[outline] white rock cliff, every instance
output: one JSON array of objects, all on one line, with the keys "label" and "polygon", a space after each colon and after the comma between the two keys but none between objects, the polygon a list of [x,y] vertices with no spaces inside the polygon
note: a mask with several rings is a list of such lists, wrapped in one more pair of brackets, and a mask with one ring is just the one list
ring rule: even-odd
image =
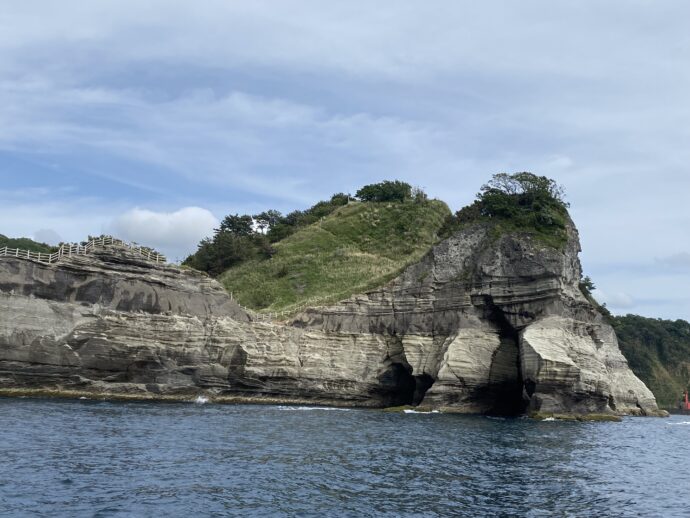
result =
[{"label": "white rock cliff", "polygon": [[517,415],[526,413],[659,415],[654,396],[629,368],[618,347],[614,331],[580,292],[579,240],[574,226],[570,228],[568,245],[560,252],[526,235],[493,236],[487,227],[478,225],[459,231],[436,246],[420,261],[384,287],[329,307],[311,308],[288,323],[257,322],[231,300],[219,284],[197,272],[151,263],[115,245],[50,265],[19,258],[0,257],[0,394],[44,394],[165,399],[188,398],[203,394],[218,401],[288,402],[373,407],[413,404],[447,411]]}]

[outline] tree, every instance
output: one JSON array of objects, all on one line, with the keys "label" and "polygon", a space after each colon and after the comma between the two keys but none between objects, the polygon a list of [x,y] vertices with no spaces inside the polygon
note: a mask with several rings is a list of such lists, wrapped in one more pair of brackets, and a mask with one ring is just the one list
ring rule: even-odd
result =
[{"label": "tree", "polygon": [[257,226],[263,234],[266,229],[270,229],[274,227],[278,224],[284,219],[282,215],[279,211],[271,209],[260,213],[252,217],[253,218]]},{"label": "tree", "polygon": [[511,174],[502,173],[494,175],[487,184],[483,185],[477,196],[481,212],[484,216],[515,220],[519,223],[545,227],[554,226],[563,227],[562,215],[568,206],[564,199],[564,189],[553,180],[543,176],[538,176],[528,172]]},{"label": "tree", "polygon": [[427,201],[428,201],[428,196],[421,187],[416,186],[412,188],[412,190],[411,195],[415,202],[416,203],[423,203]]},{"label": "tree", "polygon": [[356,197],[362,201],[375,202],[386,202],[395,201],[402,202],[412,199],[412,188],[410,184],[398,180],[392,181],[387,180],[379,183],[367,185],[363,187],[356,192]]},{"label": "tree", "polygon": [[336,193],[330,198],[330,203],[335,206],[340,206],[348,204],[350,200],[354,199],[350,194],[340,193]]},{"label": "tree", "polygon": [[523,197],[532,199],[541,197],[561,203],[565,207],[569,206],[564,200],[565,193],[563,187],[558,184],[553,180],[544,176],[538,176],[529,172],[522,172],[513,174],[503,173],[495,174],[489,182],[482,186],[477,198],[482,199],[488,196],[499,194],[517,197]]},{"label": "tree", "polygon": [[546,244],[558,249],[562,248],[568,241],[567,227],[569,219],[567,211],[568,205],[564,200],[565,194],[563,188],[553,180],[527,172],[512,174],[500,173],[493,176],[480,190],[474,203],[460,210],[446,220],[442,229],[442,235],[448,235],[465,225],[481,221],[491,223],[495,232],[524,232],[534,235]]},{"label": "tree", "polygon": [[253,227],[254,223],[252,216],[248,215],[241,215],[236,214],[226,216],[222,221],[220,227],[216,232],[228,232],[236,236],[250,236],[254,231]]},{"label": "tree", "polygon": [[591,295],[591,294],[596,288],[595,284],[589,276],[584,276],[580,282],[580,286],[581,290],[586,291],[586,293]]},{"label": "tree", "polygon": [[[301,228],[317,222],[354,199],[350,194],[336,193],[328,200],[318,202],[306,210],[296,210],[284,216],[278,210],[269,209],[253,216],[247,215],[231,214],[224,217],[218,229],[214,231],[213,237],[204,239],[199,243],[197,251],[185,259],[184,264],[206,272],[212,275],[218,275],[227,269],[255,257],[269,258],[276,252],[272,244],[280,241],[295,233]],[[387,181],[362,188],[365,197],[378,201],[404,201],[411,198],[411,186],[399,181],[391,182]]]}]

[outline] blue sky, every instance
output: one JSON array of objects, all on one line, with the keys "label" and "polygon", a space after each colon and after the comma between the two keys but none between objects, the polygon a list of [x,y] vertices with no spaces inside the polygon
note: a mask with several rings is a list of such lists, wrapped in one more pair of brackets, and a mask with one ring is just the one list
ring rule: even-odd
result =
[{"label": "blue sky", "polygon": [[599,295],[615,312],[690,319],[690,30],[690,3],[678,1],[482,2],[319,1],[79,2],[24,2],[0,2],[0,234],[69,240],[106,232],[157,247],[180,259],[227,213],[303,208],[338,191],[352,192],[367,182],[398,178],[424,188],[456,209],[470,202],[479,188],[493,173],[527,170],[554,178],[565,186],[582,239],[584,269],[596,282]]}]

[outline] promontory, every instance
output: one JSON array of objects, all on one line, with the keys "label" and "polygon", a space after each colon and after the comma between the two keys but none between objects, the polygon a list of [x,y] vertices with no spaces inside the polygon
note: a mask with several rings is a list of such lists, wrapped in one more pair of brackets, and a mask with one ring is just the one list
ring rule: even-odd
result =
[{"label": "promontory", "polygon": [[[619,348],[615,332],[582,286],[579,234],[553,184],[540,177],[525,173],[495,177],[473,204],[454,215],[442,213],[423,245],[380,263],[380,281],[360,290],[353,279],[351,293],[281,308],[268,299],[262,308],[247,309],[252,299],[227,284],[238,272],[219,276],[225,285],[198,269],[166,263],[152,251],[106,238],[94,239],[49,256],[0,249],[0,394],[151,399],[191,399],[201,395],[213,401],[310,404],[383,408],[405,405],[451,412],[511,415],[661,415],[652,392],[632,372]],[[366,253],[355,237],[318,256],[325,244],[308,249],[313,235],[341,239],[328,225],[344,228],[353,221],[375,228],[378,220],[362,216],[375,213],[384,220],[386,211],[413,211],[406,239],[412,242],[420,211],[437,203],[420,194],[385,200],[385,190],[368,196],[348,197],[326,215],[295,230],[273,244],[267,256],[253,259],[269,267],[291,246],[302,246],[300,261],[321,261],[324,272],[335,269],[327,253],[340,254],[339,266]],[[302,293],[310,281],[295,274],[287,261],[273,275]]]}]

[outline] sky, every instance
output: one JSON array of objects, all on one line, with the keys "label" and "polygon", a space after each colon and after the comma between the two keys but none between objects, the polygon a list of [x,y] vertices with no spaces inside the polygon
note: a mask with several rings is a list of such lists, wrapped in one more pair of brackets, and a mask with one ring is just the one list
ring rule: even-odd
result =
[{"label": "sky", "polygon": [[72,1],[48,2],[0,0],[0,233],[51,242],[80,240],[106,232],[159,249],[175,260],[183,259],[225,214],[302,209],[337,192],[354,192],[363,185],[385,179],[402,179],[447,202],[454,211],[472,201],[482,184],[497,172],[529,171],[553,178],[565,187],[572,214],[581,234],[583,270],[596,282],[596,296],[616,314],[635,313],[653,317],[690,319],[690,5],[682,0],[537,1],[261,1]]}]

